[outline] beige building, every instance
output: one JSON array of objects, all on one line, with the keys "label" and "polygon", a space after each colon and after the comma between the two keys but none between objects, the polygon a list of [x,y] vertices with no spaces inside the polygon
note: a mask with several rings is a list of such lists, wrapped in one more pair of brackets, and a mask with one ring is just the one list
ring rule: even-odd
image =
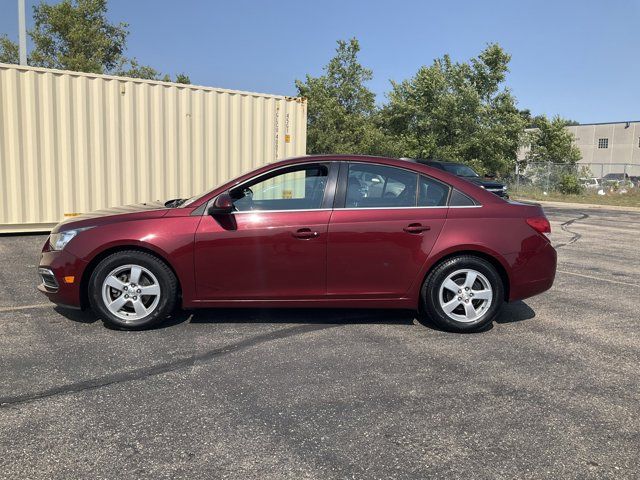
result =
[{"label": "beige building", "polygon": [[[626,173],[630,175],[640,175],[640,121],[619,122],[584,124],[565,127],[575,136],[575,143],[581,153],[582,157],[578,164],[588,165],[593,175],[600,177],[608,173]],[[518,154],[518,160],[524,160],[529,148],[521,148]]]},{"label": "beige building", "polygon": [[640,165],[640,121],[587,124],[566,127],[575,137],[575,142],[582,155],[581,163],[623,164]]}]

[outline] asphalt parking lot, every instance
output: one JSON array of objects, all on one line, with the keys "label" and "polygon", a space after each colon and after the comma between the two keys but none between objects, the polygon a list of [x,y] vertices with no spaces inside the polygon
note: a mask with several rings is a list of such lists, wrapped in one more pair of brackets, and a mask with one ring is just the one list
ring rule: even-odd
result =
[{"label": "asphalt parking lot", "polygon": [[56,311],[35,289],[37,256],[46,236],[0,236],[0,458],[0,478],[240,478],[244,479],[449,478],[637,478],[640,474],[640,250],[640,212],[548,207],[559,255],[558,273],[554,289],[538,297],[508,305],[491,330],[467,335],[442,332],[416,323],[411,312],[275,310],[210,310],[182,314],[162,328],[142,333],[109,330],[87,313]]}]

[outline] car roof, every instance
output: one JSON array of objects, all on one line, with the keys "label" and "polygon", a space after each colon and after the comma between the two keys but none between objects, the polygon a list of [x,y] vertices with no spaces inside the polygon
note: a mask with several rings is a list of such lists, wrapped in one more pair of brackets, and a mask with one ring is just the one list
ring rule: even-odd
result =
[{"label": "car roof", "polygon": [[346,161],[366,163],[373,163],[393,165],[406,168],[408,163],[415,165],[429,165],[429,163],[446,165],[444,164],[461,165],[461,163],[446,161],[417,159],[405,157],[398,158],[370,155],[344,154],[315,154],[298,157],[292,157],[268,164],[271,166],[299,163],[318,161]]}]

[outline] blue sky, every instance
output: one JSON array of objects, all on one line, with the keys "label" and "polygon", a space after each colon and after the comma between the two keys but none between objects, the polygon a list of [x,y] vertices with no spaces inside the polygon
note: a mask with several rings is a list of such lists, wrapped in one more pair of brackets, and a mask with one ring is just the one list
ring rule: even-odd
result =
[{"label": "blue sky", "polygon": [[[535,114],[558,114],[584,123],[629,120],[640,120],[640,28],[640,0],[438,1],[359,1],[353,0],[281,1],[109,0],[111,20],[129,22],[131,33],[128,42],[128,54],[164,72],[189,74],[193,83],[228,88],[290,95],[295,93],[293,81],[307,74],[317,75],[334,52],[336,40],[356,37],[361,41],[361,62],[374,71],[374,78],[370,85],[383,103],[391,79],[401,80],[414,74],[419,67],[448,52],[456,60],[465,60],[479,53],[488,42],[499,42],[512,56],[511,70],[506,83],[517,97],[520,108],[529,108]],[[0,0],[0,31],[17,40],[17,0]],[[35,0],[27,0],[28,16]]]}]

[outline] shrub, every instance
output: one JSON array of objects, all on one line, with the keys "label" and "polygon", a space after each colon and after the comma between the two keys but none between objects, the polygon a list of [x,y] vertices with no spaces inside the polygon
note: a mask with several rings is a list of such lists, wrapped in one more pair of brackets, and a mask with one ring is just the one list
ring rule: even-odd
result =
[{"label": "shrub", "polygon": [[569,174],[564,174],[560,179],[559,185],[559,189],[562,194],[581,194],[583,189],[582,185],[581,185],[577,176]]}]

